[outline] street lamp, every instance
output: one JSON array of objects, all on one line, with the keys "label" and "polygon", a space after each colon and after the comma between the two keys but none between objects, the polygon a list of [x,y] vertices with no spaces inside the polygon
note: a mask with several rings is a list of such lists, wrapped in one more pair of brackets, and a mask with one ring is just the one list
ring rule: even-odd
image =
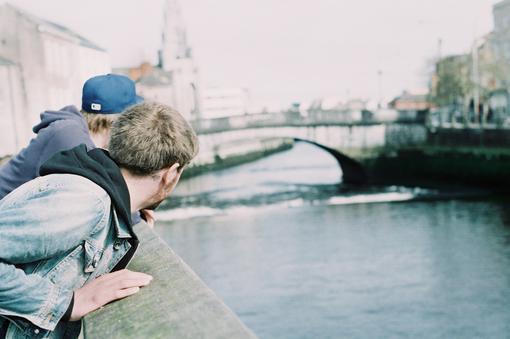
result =
[{"label": "street lamp", "polygon": [[378,70],[377,72],[378,78],[378,94],[379,98],[378,103],[378,109],[381,109],[382,107],[383,94],[382,91],[382,77],[383,73],[382,70]]},{"label": "street lamp", "polygon": [[[472,92],[473,98],[473,107],[475,119],[475,122],[479,120],[480,110],[479,112],[480,98],[480,92],[479,85],[480,79],[479,60],[478,49],[480,45],[480,42],[484,42],[482,38],[475,38],[473,42],[472,49],[472,80],[473,94]],[[468,121],[469,123],[469,118]]]}]

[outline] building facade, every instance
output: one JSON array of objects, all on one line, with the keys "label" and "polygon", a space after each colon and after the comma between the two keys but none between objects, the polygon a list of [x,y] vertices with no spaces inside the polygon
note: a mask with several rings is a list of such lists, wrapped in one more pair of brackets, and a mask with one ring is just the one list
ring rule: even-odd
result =
[{"label": "building facade", "polygon": [[[74,32],[62,26],[34,16],[9,4],[0,5],[0,57],[13,64],[8,67],[12,75],[14,68],[18,74],[19,81],[10,85],[19,85],[19,89],[11,89],[15,92],[22,91],[24,118],[18,121],[24,121],[23,131],[29,132],[19,134],[18,148],[26,143],[31,135],[30,129],[39,119],[40,112],[49,109],[57,109],[70,104],[81,106],[81,92],[83,84],[87,79],[95,75],[109,73],[111,69],[109,56],[106,51]],[[17,105],[17,101],[6,106]],[[8,151],[0,149],[0,154]],[[9,113],[0,112],[5,115]]]},{"label": "building facade", "polygon": [[20,69],[15,63],[6,59],[0,58],[0,150],[0,157],[14,153],[22,147],[22,143],[28,138],[30,130],[28,129],[26,105],[26,101],[24,96]]},{"label": "building facade", "polygon": [[208,88],[203,91],[203,102],[202,119],[210,119],[245,115],[248,113],[249,99],[249,94],[247,90],[243,88]]},{"label": "building facade", "polygon": [[173,89],[171,94],[173,98],[173,106],[189,120],[196,120],[200,119],[201,105],[201,90],[199,78],[199,72],[194,62],[192,54],[192,50],[187,41],[186,32],[179,4],[177,0],[167,0],[165,4],[165,9],[164,24],[162,38],[162,48],[160,52],[160,67],[163,71],[171,73]]},{"label": "building facade", "polygon": [[433,104],[437,106],[464,105],[464,100],[471,94],[471,65],[470,56],[462,54],[463,55],[452,55],[444,57],[438,60],[435,65],[435,69],[431,81],[430,97]]},{"label": "building facade", "polygon": [[192,51],[187,41],[185,27],[182,19],[180,7],[177,0],[166,0],[164,11],[164,23],[162,33],[162,46],[159,52],[159,64],[154,66],[144,62],[140,66],[127,68],[116,68],[113,72],[128,76],[136,83],[137,93],[147,100],[157,101],[169,105],[178,111],[188,120],[194,121],[201,118],[201,92],[198,69],[195,65],[192,55]]}]

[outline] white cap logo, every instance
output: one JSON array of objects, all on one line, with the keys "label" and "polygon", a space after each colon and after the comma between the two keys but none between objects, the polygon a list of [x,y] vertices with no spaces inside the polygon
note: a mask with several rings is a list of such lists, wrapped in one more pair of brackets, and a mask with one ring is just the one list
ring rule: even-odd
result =
[{"label": "white cap logo", "polygon": [[93,103],[91,105],[91,109],[97,111],[101,110],[101,104]]}]

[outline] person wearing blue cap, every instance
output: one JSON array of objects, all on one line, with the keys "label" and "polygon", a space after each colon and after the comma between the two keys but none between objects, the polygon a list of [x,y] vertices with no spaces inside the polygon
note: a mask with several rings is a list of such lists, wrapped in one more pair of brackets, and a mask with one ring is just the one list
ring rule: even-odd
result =
[{"label": "person wearing blue cap", "polygon": [[198,137],[191,126],[179,112],[165,105],[145,102],[130,107],[113,123],[107,151],[98,147],[87,152],[85,144],[57,153],[41,165],[39,177],[20,186],[0,201],[0,338],[77,338],[81,328],[80,320],[86,315],[111,302],[137,293],[151,283],[152,277],[148,268],[142,272],[130,271],[127,266],[140,244],[131,216],[135,212],[157,205],[172,193],[184,170],[199,151]]},{"label": "person wearing blue cap", "polygon": [[86,81],[83,87],[81,112],[74,106],[67,106],[58,111],[49,110],[40,114],[41,121],[33,127],[33,131],[36,135],[29,144],[0,168],[0,199],[2,199],[12,191],[21,185],[39,176],[39,167],[54,154],[61,151],[73,148],[84,143],[89,150],[97,147],[105,149],[108,143],[110,126],[117,116],[127,108],[142,101],[141,97],[137,96],[134,82],[125,76],[113,74],[94,76]]}]

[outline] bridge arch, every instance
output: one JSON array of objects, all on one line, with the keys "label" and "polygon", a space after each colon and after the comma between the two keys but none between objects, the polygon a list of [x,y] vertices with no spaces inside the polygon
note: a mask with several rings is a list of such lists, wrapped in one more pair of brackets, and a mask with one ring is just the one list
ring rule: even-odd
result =
[{"label": "bridge arch", "polygon": [[301,126],[293,126],[289,127],[256,128],[232,130],[210,133],[199,133],[200,145],[200,150],[196,163],[198,166],[216,163],[218,158],[224,159],[223,150],[227,149],[226,153],[236,153],[239,155],[242,150],[251,147],[245,147],[246,142],[257,149],[264,149],[264,140],[277,139],[290,139],[296,141],[306,142],[326,151],[334,157],[339,165],[343,173],[342,178],[343,183],[352,184],[365,184],[368,180],[367,174],[361,163],[339,151],[339,149],[347,148],[351,148],[355,145],[366,145],[365,140],[355,140],[356,133],[349,128],[344,126],[338,127],[316,128],[309,128]]},{"label": "bridge arch", "polygon": [[364,168],[361,163],[351,158],[335,149],[329,147],[311,140],[304,139],[300,138],[292,138],[297,142],[303,142],[311,144],[320,148],[331,154],[337,161],[342,171],[342,182],[349,184],[364,184],[368,182],[368,177]]},{"label": "bridge arch", "polygon": [[[344,148],[349,149],[359,147],[364,148],[378,146],[384,143],[384,126],[284,126],[282,127],[274,127],[234,129],[204,133],[199,133],[201,151],[199,152],[197,162],[198,166],[210,164],[215,162],[223,146],[231,145],[234,149],[243,149],[243,145],[246,141],[255,143],[261,140],[280,138],[306,142],[316,146],[330,153],[337,161],[343,173],[342,182],[349,184],[365,184],[368,180],[367,174],[361,163],[339,151]],[[366,136],[370,134],[372,140],[374,135],[379,137],[372,141]]]}]

